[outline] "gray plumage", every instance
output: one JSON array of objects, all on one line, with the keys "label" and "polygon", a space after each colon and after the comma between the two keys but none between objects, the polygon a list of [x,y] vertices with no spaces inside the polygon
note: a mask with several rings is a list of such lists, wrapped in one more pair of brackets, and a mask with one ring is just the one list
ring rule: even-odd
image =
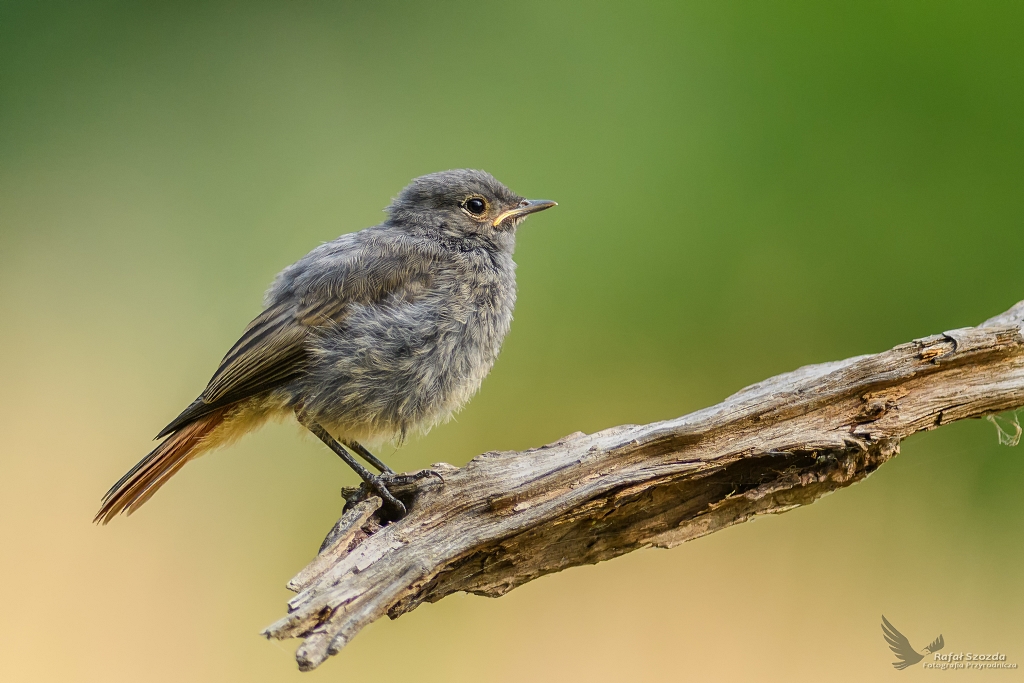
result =
[{"label": "gray plumage", "polygon": [[484,171],[454,170],[418,177],[387,208],[388,218],[381,224],[321,245],[278,275],[265,296],[264,309],[224,358],[202,395],[158,435],[169,437],[110,490],[96,519],[106,522],[121,511],[133,511],[190,458],[247,431],[273,416],[294,412],[312,430],[318,424],[347,445],[363,441],[401,440],[409,433],[424,431],[451,416],[474,394],[493,365],[511,322],[516,296],[514,252],[516,227],[528,214],[553,206],[553,202],[524,200]]}]

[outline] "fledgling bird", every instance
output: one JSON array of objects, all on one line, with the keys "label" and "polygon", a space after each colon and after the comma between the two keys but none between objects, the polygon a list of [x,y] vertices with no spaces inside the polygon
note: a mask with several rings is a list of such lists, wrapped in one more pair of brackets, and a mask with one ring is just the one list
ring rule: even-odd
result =
[{"label": "fledgling bird", "polygon": [[[389,204],[385,222],[321,245],[277,275],[265,297],[263,312],[253,320],[221,362],[204,392],[156,437],[167,437],[108,491],[94,520],[104,524],[120,513],[135,511],[188,461],[255,428],[271,418],[292,414],[337,454],[400,516],[406,509],[386,487],[399,476],[369,452],[360,442],[398,440],[413,432],[424,432],[453,414],[477,391],[496,359],[511,322],[516,295],[514,252],[516,228],[528,215],[557,205],[553,201],[523,199],[486,172],[466,169],[440,172],[416,178]],[[351,453],[360,455],[381,473],[374,476]]]}]

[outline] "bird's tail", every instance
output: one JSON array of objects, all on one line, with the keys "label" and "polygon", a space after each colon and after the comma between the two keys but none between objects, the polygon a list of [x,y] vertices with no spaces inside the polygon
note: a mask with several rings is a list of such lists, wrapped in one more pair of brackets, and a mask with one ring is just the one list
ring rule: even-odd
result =
[{"label": "bird's tail", "polygon": [[214,432],[224,421],[231,407],[225,407],[208,414],[182,427],[169,436],[119,480],[104,496],[100,510],[94,518],[94,522],[105,524],[122,512],[130,514],[143,504],[187,462],[213,446],[219,439],[210,438]]}]

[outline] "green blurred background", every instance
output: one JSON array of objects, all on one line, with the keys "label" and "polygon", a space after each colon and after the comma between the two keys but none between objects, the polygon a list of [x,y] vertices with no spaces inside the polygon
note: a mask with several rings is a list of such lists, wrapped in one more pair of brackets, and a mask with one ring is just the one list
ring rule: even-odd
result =
[{"label": "green blurred background", "polygon": [[259,309],[262,292],[277,271],[319,243],[378,222],[389,199],[414,175],[454,167],[486,168],[521,194],[557,199],[561,207],[529,221],[520,232],[517,318],[499,361],[480,393],[456,420],[386,456],[401,469],[547,443],[570,432],[670,418],[716,402],[745,385],[804,364],[883,350],[909,339],[979,322],[1024,298],[1024,125],[1024,5],[1018,2],[784,2],[572,3],[1,2],[0,17],[0,679],[7,681],[170,681],[411,680],[421,681],[906,680],[935,672],[895,672],[878,626],[882,612],[920,648],[941,632],[950,651],[1000,651],[1024,666],[1023,452],[1001,446],[988,422],[962,423],[910,440],[899,457],[868,480],[806,508],[732,528],[670,551],[650,550],[540,579],[498,600],[459,595],[371,627],[313,675],[296,672],[291,643],[270,643],[256,634],[284,612],[287,580],[308,561],[340,510],[339,487],[355,480],[335,458],[292,426],[272,426],[186,468],[138,514],[100,529],[89,524],[103,491],[150,448],[151,437],[200,391],[225,350]]}]

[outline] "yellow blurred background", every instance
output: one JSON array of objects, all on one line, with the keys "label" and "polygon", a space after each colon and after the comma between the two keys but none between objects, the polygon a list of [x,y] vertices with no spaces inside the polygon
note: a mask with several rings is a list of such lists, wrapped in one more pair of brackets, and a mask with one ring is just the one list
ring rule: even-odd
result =
[{"label": "yellow blurred background", "polygon": [[[718,401],[742,386],[804,364],[879,351],[916,337],[979,322],[1023,298],[1024,5],[1014,2],[936,2],[434,3],[3,2],[0,13],[0,681],[153,681],[413,680],[417,681],[906,680],[938,672],[894,670],[878,624],[883,613],[920,649],[941,632],[948,651],[1001,652],[1024,667],[1024,452],[998,446],[995,427],[982,421],[953,425],[906,442],[903,454],[866,481],[802,509],[733,528],[672,550],[649,550],[536,580],[498,600],[459,595],[369,628],[312,675],[296,671],[292,643],[265,642],[257,633],[284,612],[287,580],[309,560],[340,511],[339,487],[355,481],[336,457],[289,425],[271,427],[188,466],[138,514],[100,529],[90,523],[103,491],[151,448],[151,437],[199,393],[222,355],[255,313],[272,275],[319,243],[378,222],[389,199],[414,175],[454,167],[485,168],[523,195],[556,198],[561,206],[523,226],[518,249],[520,295],[511,335],[483,390],[456,420],[384,457],[403,471],[441,460],[461,465],[478,452],[539,446],[571,432],[671,418]],[[1019,672],[956,673],[959,678],[1016,677]]]}]

